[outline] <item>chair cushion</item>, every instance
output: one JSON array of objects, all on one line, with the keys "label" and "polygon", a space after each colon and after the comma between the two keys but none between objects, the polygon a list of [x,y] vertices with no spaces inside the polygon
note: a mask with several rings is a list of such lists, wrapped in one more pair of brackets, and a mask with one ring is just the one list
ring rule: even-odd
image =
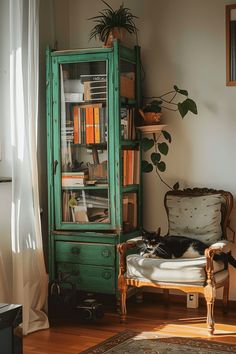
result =
[{"label": "chair cushion", "polygon": [[[205,282],[206,278],[205,268],[206,264],[206,260],[205,255],[197,258],[185,258],[171,259],[145,258],[137,254],[134,254],[127,256],[127,268],[126,277],[129,278],[139,279],[143,281],[156,282],[190,284],[201,284],[201,285]],[[214,260],[214,265],[215,273],[220,272],[224,270],[224,263],[219,261],[215,262]]]},{"label": "chair cushion", "polygon": [[221,219],[221,204],[225,202],[223,197],[219,194],[212,194],[214,195],[192,196],[176,196],[168,195],[166,198],[166,204],[168,212],[169,230],[169,234],[179,236],[177,235],[198,239],[208,245],[210,245],[222,238]]}]

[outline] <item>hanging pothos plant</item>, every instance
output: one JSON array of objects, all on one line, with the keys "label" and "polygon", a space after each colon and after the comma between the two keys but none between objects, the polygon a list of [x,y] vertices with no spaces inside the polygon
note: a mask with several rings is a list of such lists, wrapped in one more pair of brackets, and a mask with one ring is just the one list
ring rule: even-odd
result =
[{"label": "hanging pothos plant", "polygon": [[[179,189],[179,182],[176,182],[172,187],[162,178],[161,173],[166,171],[166,164],[163,160],[163,157],[167,156],[169,149],[169,145],[172,140],[170,133],[164,130],[160,131],[158,136],[154,133],[152,139],[145,137],[142,141],[142,148],[144,152],[146,152],[152,149],[153,151],[150,156],[151,161],[143,160],[142,163],[142,172],[149,173],[155,170],[162,183],[164,183],[168,188],[176,190]],[[151,99],[151,102],[146,104],[147,105],[143,108],[143,112],[161,112],[162,108],[174,111],[178,111],[183,119],[186,116],[188,112],[192,112],[194,114],[198,114],[196,102],[188,97],[188,91],[180,89],[175,85],[174,89],[160,96],[156,97],[146,97],[146,99]],[[185,96],[185,99],[183,101],[175,102],[174,99],[179,95]]]}]

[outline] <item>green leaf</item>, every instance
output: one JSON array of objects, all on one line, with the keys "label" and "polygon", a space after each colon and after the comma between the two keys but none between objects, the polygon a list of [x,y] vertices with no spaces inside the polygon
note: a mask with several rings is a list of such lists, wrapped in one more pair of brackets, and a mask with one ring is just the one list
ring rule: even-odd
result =
[{"label": "green leaf", "polygon": [[170,133],[166,131],[163,130],[162,133],[165,139],[170,143],[171,143],[172,139]]},{"label": "green leaf", "polygon": [[188,91],[187,90],[179,89],[175,84],[174,86],[174,90],[180,94],[185,95],[183,96],[188,96]]},{"label": "green leaf", "polygon": [[161,154],[166,155],[168,154],[169,149],[168,145],[164,142],[160,143],[158,143],[158,150],[159,150]]},{"label": "green leaf", "polygon": [[196,101],[191,100],[193,99],[187,98],[189,99],[186,99],[188,106],[188,110],[195,114],[199,113],[198,112],[197,110],[197,106],[195,102]]},{"label": "green leaf", "polygon": [[188,96],[188,92],[189,91],[180,89],[178,92],[183,95],[186,96]]},{"label": "green leaf", "polygon": [[143,160],[142,161],[141,166],[142,172],[147,173],[152,172],[153,170],[153,165],[148,162],[149,161]]},{"label": "green leaf", "polygon": [[161,158],[161,155],[160,154],[155,152],[156,153],[152,153],[151,155],[151,159],[154,165],[156,165],[160,162]]},{"label": "green leaf", "polygon": [[177,92],[179,92],[179,88],[175,85],[174,86],[174,90]]},{"label": "green leaf", "polygon": [[145,150],[145,152],[152,148],[154,145],[154,141],[153,139],[145,138],[143,139],[142,140],[142,148],[144,152]]},{"label": "green leaf", "polygon": [[157,166],[157,167],[160,172],[164,172],[166,170],[166,166],[165,162],[162,161],[158,163]]},{"label": "green leaf", "polygon": [[173,190],[179,190],[179,182],[176,182],[173,186]]},{"label": "green leaf", "polygon": [[188,98],[187,99],[180,103],[178,103],[178,109],[183,119],[189,110],[190,111],[195,114],[197,114],[197,108],[196,104],[192,99]]},{"label": "green leaf", "polygon": [[178,109],[180,114],[183,119],[184,117],[188,112],[188,104],[186,104],[186,100],[182,102],[179,102],[178,105]]}]

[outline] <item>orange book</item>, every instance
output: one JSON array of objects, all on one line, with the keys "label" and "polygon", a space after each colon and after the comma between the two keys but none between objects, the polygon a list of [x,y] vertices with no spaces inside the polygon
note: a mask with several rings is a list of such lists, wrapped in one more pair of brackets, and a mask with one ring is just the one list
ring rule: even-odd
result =
[{"label": "orange book", "polygon": [[79,142],[79,118],[78,109],[78,105],[75,105],[73,108],[73,113],[74,129],[74,144],[78,144]]},{"label": "orange book", "polygon": [[86,144],[93,144],[95,142],[94,135],[94,122],[93,107],[91,106],[87,106],[86,109],[86,118],[85,116],[86,122]]},{"label": "orange book", "polygon": [[128,155],[127,162],[127,184],[133,184],[133,159],[134,153],[133,155],[133,150],[127,150]]},{"label": "orange book", "polygon": [[126,186],[127,184],[127,150],[123,150],[123,185]]},{"label": "orange book", "polygon": [[99,107],[95,107],[94,110],[94,131],[95,139],[95,143],[99,143],[101,142],[100,135],[100,120],[99,111]]}]

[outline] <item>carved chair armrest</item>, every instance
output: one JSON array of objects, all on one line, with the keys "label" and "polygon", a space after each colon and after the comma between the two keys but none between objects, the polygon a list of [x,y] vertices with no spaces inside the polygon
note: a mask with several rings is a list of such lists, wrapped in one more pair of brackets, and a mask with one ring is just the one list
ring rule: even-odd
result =
[{"label": "carved chair armrest", "polygon": [[138,243],[138,241],[134,241],[134,242],[129,241],[117,245],[117,248],[120,256],[119,269],[119,276],[122,275],[124,275],[126,271],[126,262],[127,250],[132,249],[136,247]]},{"label": "carved chair armrest", "polygon": [[212,252],[217,253],[223,252],[227,253],[231,251],[233,243],[227,240],[221,240],[219,241],[218,241],[211,245],[209,248]]},{"label": "carved chair armrest", "polygon": [[230,251],[233,243],[226,240],[221,240],[217,242],[208,247],[205,251],[206,263],[206,264],[207,284],[215,284],[214,271],[214,266],[213,259],[214,255],[219,253],[224,252],[226,253]]}]

